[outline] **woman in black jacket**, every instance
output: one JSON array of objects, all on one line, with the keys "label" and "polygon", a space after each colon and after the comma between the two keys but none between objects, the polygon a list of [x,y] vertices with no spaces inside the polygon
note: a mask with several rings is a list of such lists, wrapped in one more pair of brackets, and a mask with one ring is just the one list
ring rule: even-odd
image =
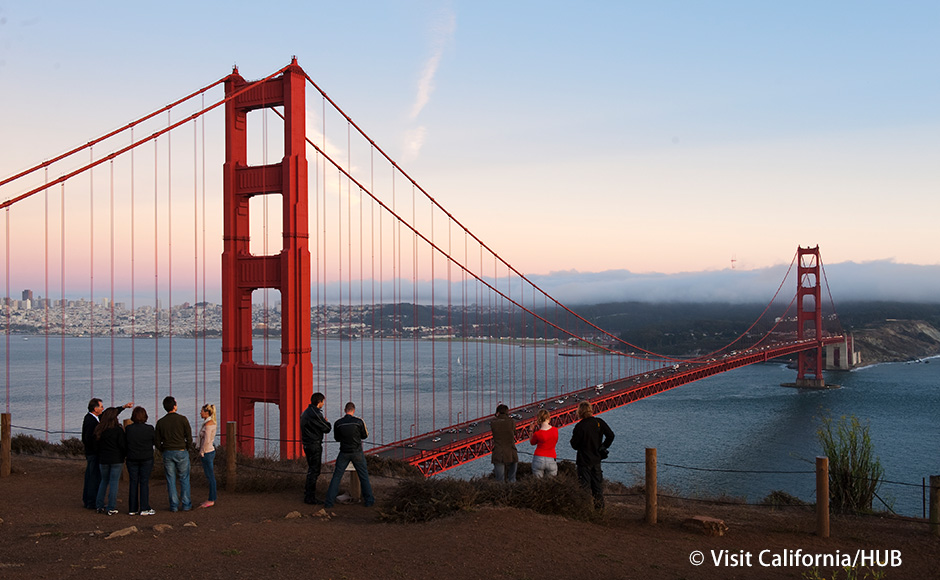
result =
[{"label": "woman in black jacket", "polygon": [[137,515],[146,516],[155,514],[149,503],[149,484],[154,462],[155,428],[147,423],[148,415],[143,407],[138,406],[133,409],[131,419],[133,423],[126,427],[127,457],[126,462],[129,478],[129,515]]},{"label": "woman in black jacket", "polygon": [[[119,477],[122,469],[126,452],[126,445],[125,432],[117,418],[121,407],[110,407],[101,414],[98,426],[95,429],[101,478],[96,500],[96,508],[98,513],[117,514],[116,505]],[[108,493],[107,507],[105,505],[105,493],[107,489]]]}]

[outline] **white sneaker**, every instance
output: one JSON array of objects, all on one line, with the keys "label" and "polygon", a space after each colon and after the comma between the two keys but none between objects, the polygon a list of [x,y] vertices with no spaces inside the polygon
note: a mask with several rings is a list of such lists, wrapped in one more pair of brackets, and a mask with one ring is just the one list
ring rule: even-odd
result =
[{"label": "white sneaker", "polygon": [[148,509],[150,510],[145,510],[140,512],[141,517],[142,516],[146,516],[155,515],[155,511],[152,509]]}]

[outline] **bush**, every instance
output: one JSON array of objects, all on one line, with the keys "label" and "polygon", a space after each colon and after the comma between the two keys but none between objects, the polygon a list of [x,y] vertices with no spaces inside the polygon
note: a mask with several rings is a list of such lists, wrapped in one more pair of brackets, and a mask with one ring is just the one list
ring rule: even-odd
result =
[{"label": "bush", "polygon": [[849,417],[843,416],[836,422],[830,417],[823,418],[817,433],[824,454],[829,460],[829,485],[830,509],[840,513],[852,513],[871,512],[872,503],[883,474],[883,469],[878,458],[874,456],[868,425],[863,425],[855,415]]},{"label": "bush", "polygon": [[486,505],[532,510],[541,514],[557,515],[573,519],[592,520],[596,515],[591,494],[580,486],[576,478],[560,476],[544,478],[529,477],[512,484],[497,482],[491,478],[477,478],[467,481],[449,478],[433,478],[425,480],[402,480],[391,495],[382,514],[383,520],[404,523],[421,522]]},{"label": "bush", "polygon": [[55,455],[68,457],[79,456],[84,456],[84,447],[80,440],[75,438],[66,439],[60,442],[51,443],[30,435],[18,434],[11,438],[11,452],[19,454],[40,455],[48,456]]},{"label": "bush", "polygon": [[449,478],[414,480],[402,480],[392,493],[387,502],[387,509],[382,512],[382,519],[405,523],[424,522],[436,518],[471,509],[477,502],[477,489],[471,482]]}]

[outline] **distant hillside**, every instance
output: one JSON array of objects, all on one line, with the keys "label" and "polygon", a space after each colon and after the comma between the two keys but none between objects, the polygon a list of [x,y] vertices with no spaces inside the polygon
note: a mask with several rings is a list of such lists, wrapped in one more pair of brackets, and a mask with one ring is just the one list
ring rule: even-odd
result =
[{"label": "distant hillside", "polygon": [[[766,305],[754,304],[683,303],[657,303],[626,302],[601,304],[576,308],[579,314],[627,342],[662,354],[682,355],[702,353],[720,348],[743,334],[760,315]],[[889,302],[852,302],[839,305],[837,315],[842,329],[855,335],[858,348],[866,362],[903,361],[940,354],[940,304]],[[784,313],[772,311],[764,318],[768,321],[755,327],[749,333],[755,338],[768,331],[775,317]],[[824,316],[832,313],[823,308]]]},{"label": "distant hillside", "polygon": [[897,362],[917,359],[940,354],[940,330],[924,321],[900,320],[890,320],[869,328],[853,331],[856,352],[860,352],[863,364],[870,364],[878,362]]}]

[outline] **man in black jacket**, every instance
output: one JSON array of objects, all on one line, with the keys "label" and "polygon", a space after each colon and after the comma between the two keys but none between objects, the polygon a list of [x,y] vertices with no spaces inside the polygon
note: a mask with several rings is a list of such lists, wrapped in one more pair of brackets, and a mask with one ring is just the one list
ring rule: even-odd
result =
[{"label": "man in black jacket", "polygon": [[333,474],[324,503],[324,508],[331,508],[335,502],[339,489],[339,485],[348,464],[352,463],[359,479],[365,507],[373,506],[375,500],[369,479],[366,462],[362,447],[362,440],[368,438],[368,432],[362,419],[354,416],[356,408],[353,402],[348,402],[344,407],[345,415],[334,423],[333,428],[334,437],[340,444],[340,449],[336,460]]},{"label": "man in black jacket", "polygon": [[322,461],[322,445],[323,435],[331,431],[331,424],[323,416],[322,409],[324,405],[325,397],[322,393],[318,392],[311,395],[310,404],[301,415],[300,423],[303,449],[307,462],[308,467],[304,492],[304,503],[309,504],[323,503],[316,499],[316,483],[321,471]]},{"label": "man in black jacket", "polygon": [[595,508],[600,509],[604,508],[603,485],[603,476],[601,466],[602,459],[607,457],[607,450],[616,436],[603,419],[594,418],[591,403],[583,400],[578,406],[578,414],[581,420],[574,427],[570,441],[571,447],[577,451],[576,464],[579,480],[583,488],[590,489],[593,496]]},{"label": "man in black jacket", "polygon": [[[99,417],[104,410],[103,403],[100,398],[92,398],[88,404],[88,412],[84,417],[81,437],[86,458],[86,468],[84,476],[83,495],[83,506],[87,509],[96,509],[96,503],[98,488],[100,484],[101,476],[98,457],[97,442],[94,432],[99,423]],[[128,403],[119,408],[118,414],[124,409],[131,407],[133,403]]]},{"label": "man in black jacket", "polygon": [[92,398],[88,404],[88,412],[84,417],[82,429],[82,439],[86,460],[86,468],[84,476],[83,499],[83,506],[87,509],[96,509],[96,504],[97,491],[100,484],[100,471],[97,452],[97,443],[93,433],[99,422],[99,417],[104,409],[101,398]]}]

